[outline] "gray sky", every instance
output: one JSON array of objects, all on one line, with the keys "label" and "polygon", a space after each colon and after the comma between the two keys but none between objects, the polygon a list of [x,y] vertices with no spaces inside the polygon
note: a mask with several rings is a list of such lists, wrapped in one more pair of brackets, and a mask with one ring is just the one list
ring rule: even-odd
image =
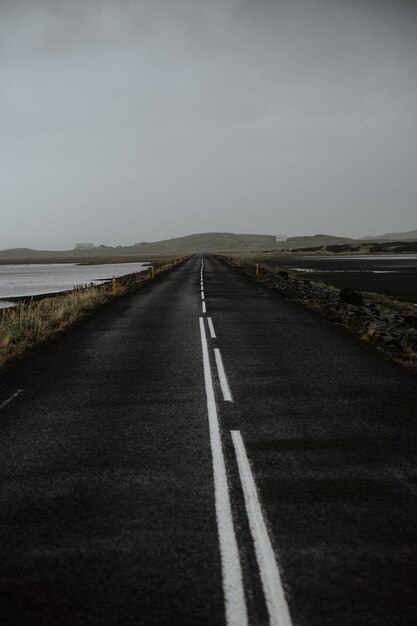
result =
[{"label": "gray sky", "polygon": [[1,196],[0,248],[23,246],[39,248],[71,248],[78,240],[115,245],[208,231],[303,234],[326,233],[359,236],[417,228],[417,2],[394,0],[0,0],[0,162]]}]

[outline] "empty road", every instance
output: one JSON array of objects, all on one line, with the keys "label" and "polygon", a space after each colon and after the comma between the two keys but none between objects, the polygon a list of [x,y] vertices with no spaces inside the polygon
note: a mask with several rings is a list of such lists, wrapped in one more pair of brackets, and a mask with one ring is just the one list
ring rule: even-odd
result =
[{"label": "empty road", "polygon": [[0,625],[5,626],[209,625],[214,626],[401,626],[417,624],[417,378],[335,325],[288,301],[207,255],[198,255],[127,297],[119,297],[0,375]]}]

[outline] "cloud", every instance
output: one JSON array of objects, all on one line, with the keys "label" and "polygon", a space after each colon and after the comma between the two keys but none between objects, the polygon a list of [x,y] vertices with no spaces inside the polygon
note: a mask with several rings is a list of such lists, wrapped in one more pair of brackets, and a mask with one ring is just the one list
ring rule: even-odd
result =
[{"label": "cloud", "polygon": [[4,208],[0,247],[19,245],[70,247],[75,239],[124,244],[207,229],[239,231],[305,233],[330,230],[350,235],[415,228],[416,183],[411,166],[416,157],[416,6],[410,2],[303,0],[175,0],[103,0],[99,1],[5,0],[0,5],[0,71],[4,88],[0,102],[1,162]]}]

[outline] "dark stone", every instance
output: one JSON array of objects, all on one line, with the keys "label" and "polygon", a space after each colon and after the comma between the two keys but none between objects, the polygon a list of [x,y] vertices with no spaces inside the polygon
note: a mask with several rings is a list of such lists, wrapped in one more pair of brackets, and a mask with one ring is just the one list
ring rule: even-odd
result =
[{"label": "dark stone", "polygon": [[404,318],[405,323],[412,327],[413,328],[417,329],[417,315],[409,315]]},{"label": "dark stone", "polygon": [[355,306],[364,306],[365,304],[363,297],[360,293],[348,287],[347,287],[340,290],[339,296],[341,301]]},{"label": "dark stone", "polygon": [[282,271],[282,270],[278,272],[278,274],[280,277],[285,279],[288,280],[288,273],[286,271]]}]

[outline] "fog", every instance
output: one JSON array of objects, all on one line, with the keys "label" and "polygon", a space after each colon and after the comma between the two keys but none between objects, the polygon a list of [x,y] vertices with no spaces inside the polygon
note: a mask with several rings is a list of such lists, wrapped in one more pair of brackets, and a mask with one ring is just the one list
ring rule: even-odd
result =
[{"label": "fog", "polygon": [[196,232],[221,231],[294,235],[324,233],[358,236],[416,229],[417,169],[417,3],[400,0],[75,0],[0,0],[0,159],[1,195],[0,248],[23,246],[54,249],[72,248],[77,241],[114,245],[162,239]]}]

